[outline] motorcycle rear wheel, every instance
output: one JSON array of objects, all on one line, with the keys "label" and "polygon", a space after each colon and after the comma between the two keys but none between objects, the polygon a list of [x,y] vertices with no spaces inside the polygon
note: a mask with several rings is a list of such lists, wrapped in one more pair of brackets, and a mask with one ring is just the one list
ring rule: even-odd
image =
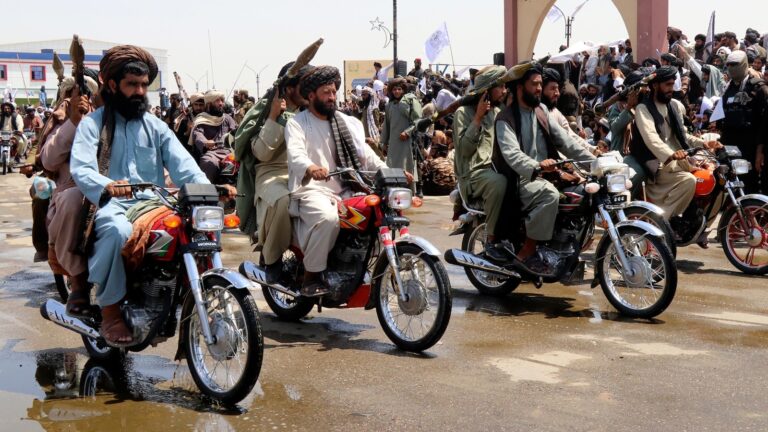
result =
[{"label": "motorcycle rear wheel", "polygon": [[[502,297],[507,295],[516,289],[520,285],[520,280],[515,278],[511,278],[480,270],[465,267],[464,270],[470,282],[481,294],[491,296]],[[481,254],[486,240],[486,223],[482,223],[465,232],[462,241],[462,250],[474,254]]]},{"label": "motorcycle rear wheel", "polygon": [[[718,230],[722,247],[726,256],[733,266],[745,274],[756,275],[763,275],[768,274],[768,210],[761,201],[750,199],[742,201],[741,206],[748,219],[749,227],[744,229],[736,206],[732,206],[725,211],[721,218]],[[746,252],[740,253],[738,249],[746,249]],[[751,233],[752,239],[748,238]]]},{"label": "motorcycle rear wheel", "polygon": [[[194,381],[202,393],[226,405],[232,405],[238,403],[250,393],[256,383],[259,376],[263,357],[263,338],[259,314],[255,301],[248,290],[234,288],[225,281],[216,279],[205,279],[203,295],[208,304],[208,321],[217,342],[210,346],[206,344],[201,328],[199,315],[194,307],[189,308],[190,314],[183,321],[182,337],[188,366]],[[235,376],[229,375],[232,370],[240,372]]]},{"label": "motorcycle rear wheel", "polygon": [[621,270],[622,266],[610,237],[607,232],[602,238],[596,250],[595,276],[598,280],[605,295],[613,307],[623,315],[635,318],[652,318],[663,312],[671,303],[675,295],[677,284],[677,270],[675,261],[665,241],[648,233],[640,228],[628,226],[618,228],[619,239],[625,254],[636,275],[633,280],[627,281]]},{"label": "motorcycle rear wheel", "polygon": [[[303,297],[294,298],[266,286],[262,286],[263,295],[270,309],[281,319],[287,321],[297,321],[303,318],[310,313],[315,304],[313,300]],[[282,258],[284,263],[292,261],[296,262],[297,258],[293,252],[289,250],[284,253]]]},{"label": "motorcycle rear wheel", "polygon": [[628,220],[638,220],[650,223],[660,229],[664,234],[664,239],[674,258],[677,256],[677,246],[675,240],[675,235],[671,225],[663,216],[641,207],[628,207],[623,210],[625,215]]},{"label": "motorcycle rear wheel", "polygon": [[385,253],[380,257],[374,269],[374,278],[373,293],[378,319],[386,335],[400,348],[406,351],[421,352],[431,347],[439,341],[447,328],[450,318],[452,301],[450,282],[444,266],[436,257],[429,255],[418,246],[405,243],[396,245],[400,276],[408,295],[408,300],[403,302],[395,291],[396,284],[393,270]]}]

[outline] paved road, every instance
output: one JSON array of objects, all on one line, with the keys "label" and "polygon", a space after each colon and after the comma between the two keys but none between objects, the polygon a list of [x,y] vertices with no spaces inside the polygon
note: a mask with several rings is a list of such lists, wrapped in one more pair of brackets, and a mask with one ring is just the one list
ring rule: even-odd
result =
[{"label": "paved road", "polygon": [[[27,180],[16,174],[0,178],[0,397],[1,430],[392,430],[696,430],[768,430],[768,398],[765,387],[768,371],[768,279],[741,275],[733,270],[717,246],[679,250],[680,281],[677,295],[670,308],[654,321],[618,318],[599,289],[591,290],[587,282],[576,286],[548,285],[539,290],[526,284],[504,299],[480,297],[459,268],[448,266],[454,297],[453,318],[442,341],[422,357],[397,351],[384,335],[373,312],[323,310],[298,323],[281,323],[270,313],[260,292],[254,292],[263,315],[266,349],[262,373],[255,391],[233,411],[225,411],[200,399],[183,362],[173,362],[174,341],[131,356],[124,366],[88,362],[79,337],[40,318],[38,306],[55,293],[46,264],[32,264],[31,227]],[[424,207],[410,213],[415,222],[411,232],[430,238],[441,250],[459,245],[460,239],[448,236],[451,210],[446,198],[427,198]],[[246,238],[235,233],[225,237],[225,264],[235,267],[249,255]],[[113,379],[96,383],[100,391],[96,397],[78,397],[85,389],[94,387],[94,371],[107,371]]]}]

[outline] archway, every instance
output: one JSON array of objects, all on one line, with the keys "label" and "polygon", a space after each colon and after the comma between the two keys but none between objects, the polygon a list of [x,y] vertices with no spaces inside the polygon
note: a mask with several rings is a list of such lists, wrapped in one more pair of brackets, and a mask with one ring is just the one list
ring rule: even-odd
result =
[{"label": "archway", "polygon": [[[633,45],[636,60],[656,56],[656,49],[666,52],[666,32],[668,24],[668,0],[612,0],[623,20]],[[519,60],[530,59],[533,53],[533,49],[540,29],[547,14],[557,0],[504,0],[505,30],[505,61],[508,67],[516,64]]]}]

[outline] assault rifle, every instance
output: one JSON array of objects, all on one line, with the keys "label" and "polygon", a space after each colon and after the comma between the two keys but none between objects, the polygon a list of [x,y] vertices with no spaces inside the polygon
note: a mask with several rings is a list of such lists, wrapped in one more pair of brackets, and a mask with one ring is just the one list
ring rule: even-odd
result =
[{"label": "assault rifle", "polygon": [[655,78],[656,74],[652,73],[631,86],[625,88],[621,91],[616,93],[607,100],[594,106],[593,110],[596,114],[601,116],[604,115],[609,108],[618,101],[626,99],[628,94],[634,91],[647,87],[651,81]]}]

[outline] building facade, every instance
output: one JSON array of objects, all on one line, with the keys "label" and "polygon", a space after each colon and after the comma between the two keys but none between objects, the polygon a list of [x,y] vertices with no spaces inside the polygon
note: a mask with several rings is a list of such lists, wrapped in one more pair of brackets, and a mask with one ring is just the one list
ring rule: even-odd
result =
[{"label": "building facade", "polygon": [[[71,76],[72,63],[69,55],[70,39],[0,44],[0,96],[5,101],[5,94],[12,93],[17,104],[39,105],[41,88],[45,88],[49,106],[55,98],[58,86],[58,79],[52,65],[54,52],[58,54],[64,66],[64,76]],[[168,55],[166,49],[146,48],[156,59],[159,71],[158,76],[150,86],[148,97],[152,105],[159,105],[159,90],[172,80],[172,75],[168,70]],[[81,39],[85,53],[85,67],[98,70],[103,53],[119,43]]]}]

